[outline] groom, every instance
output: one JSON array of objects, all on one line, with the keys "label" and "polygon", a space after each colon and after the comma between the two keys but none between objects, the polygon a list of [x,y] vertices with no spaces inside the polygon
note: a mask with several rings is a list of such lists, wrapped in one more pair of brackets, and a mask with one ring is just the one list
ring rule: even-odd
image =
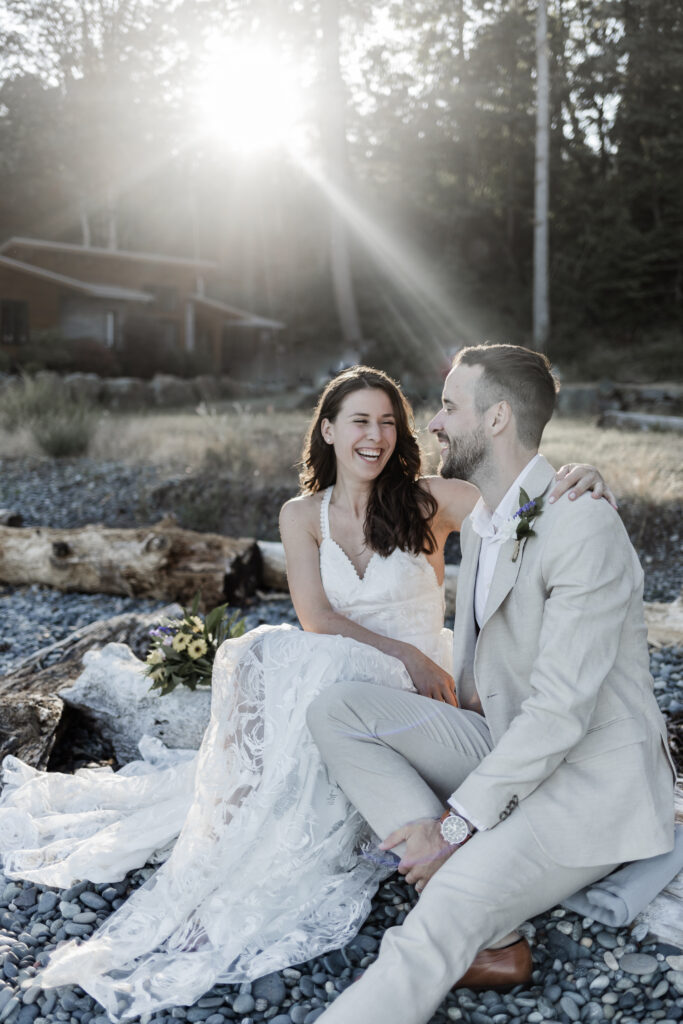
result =
[{"label": "groom", "polygon": [[425,1024],[458,978],[473,984],[491,968],[490,983],[528,981],[531,963],[524,940],[515,941],[510,930],[604,876],[621,862],[649,857],[671,849],[673,842],[673,767],[667,754],[665,727],[653,696],[642,607],[642,570],[618,516],[606,501],[547,501],[555,471],[538,452],[542,432],[553,411],[557,386],[545,357],[522,347],[494,344],[461,350],[445,383],[442,408],[430,425],[442,445],[442,476],[469,479],[483,496],[461,528],[463,559],[458,582],[454,642],[454,677],[459,708],[410,693],[350,682],[325,690],[309,708],[309,725],[331,773],[384,842],[402,856],[399,869],[422,895],[402,925],[386,932],[377,961],[320,1018],[326,1024]]}]

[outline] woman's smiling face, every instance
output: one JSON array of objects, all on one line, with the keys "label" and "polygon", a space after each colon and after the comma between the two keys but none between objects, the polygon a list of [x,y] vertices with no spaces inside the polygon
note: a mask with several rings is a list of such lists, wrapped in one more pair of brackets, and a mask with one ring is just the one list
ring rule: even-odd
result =
[{"label": "woman's smiling face", "polygon": [[384,390],[377,388],[360,388],[345,397],[334,420],[323,419],[321,429],[324,440],[334,446],[338,472],[342,468],[365,480],[375,479],[382,471],[393,454],[396,444],[396,418],[390,397]]}]

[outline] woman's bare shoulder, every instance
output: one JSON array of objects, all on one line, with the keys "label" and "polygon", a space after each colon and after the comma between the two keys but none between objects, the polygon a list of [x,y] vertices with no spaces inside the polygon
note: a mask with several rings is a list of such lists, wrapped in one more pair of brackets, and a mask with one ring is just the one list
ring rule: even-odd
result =
[{"label": "woman's bare shoulder", "polygon": [[464,519],[472,510],[480,495],[478,488],[469,482],[459,479],[451,479],[438,476],[427,476],[421,478],[420,482],[432,495],[436,500],[439,506],[437,515],[449,523],[453,529],[459,529],[460,525]]},{"label": "woman's bare shoulder", "polygon": [[298,495],[286,501],[281,508],[279,518],[280,526],[308,529],[315,528],[319,522],[322,497],[321,493]]},{"label": "woman's bare shoulder", "polygon": [[446,501],[463,499],[476,501],[481,493],[475,485],[460,479],[451,479],[436,475],[420,477],[420,483],[428,489],[439,502],[440,498]]}]

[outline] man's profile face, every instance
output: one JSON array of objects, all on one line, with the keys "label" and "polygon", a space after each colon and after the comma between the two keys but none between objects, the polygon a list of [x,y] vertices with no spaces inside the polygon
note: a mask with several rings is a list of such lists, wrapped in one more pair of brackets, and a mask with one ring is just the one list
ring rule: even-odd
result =
[{"label": "man's profile face", "polygon": [[442,408],[429,424],[428,429],[438,437],[442,460],[439,471],[443,477],[471,480],[487,455],[489,446],[484,427],[483,416],[476,410],[474,398],[476,384],[483,371],[481,366],[470,366],[460,364],[451,371],[446,379],[442,395]]}]

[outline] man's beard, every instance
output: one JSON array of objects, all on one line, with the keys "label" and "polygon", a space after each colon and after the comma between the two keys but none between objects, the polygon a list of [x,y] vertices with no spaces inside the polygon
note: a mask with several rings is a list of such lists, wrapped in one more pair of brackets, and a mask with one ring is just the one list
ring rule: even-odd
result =
[{"label": "man's beard", "polygon": [[442,463],[439,471],[441,476],[449,479],[453,478],[471,481],[487,456],[487,444],[483,427],[477,427],[467,435],[462,437],[457,440],[447,437],[449,445],[448,451],[442,456]]}]

